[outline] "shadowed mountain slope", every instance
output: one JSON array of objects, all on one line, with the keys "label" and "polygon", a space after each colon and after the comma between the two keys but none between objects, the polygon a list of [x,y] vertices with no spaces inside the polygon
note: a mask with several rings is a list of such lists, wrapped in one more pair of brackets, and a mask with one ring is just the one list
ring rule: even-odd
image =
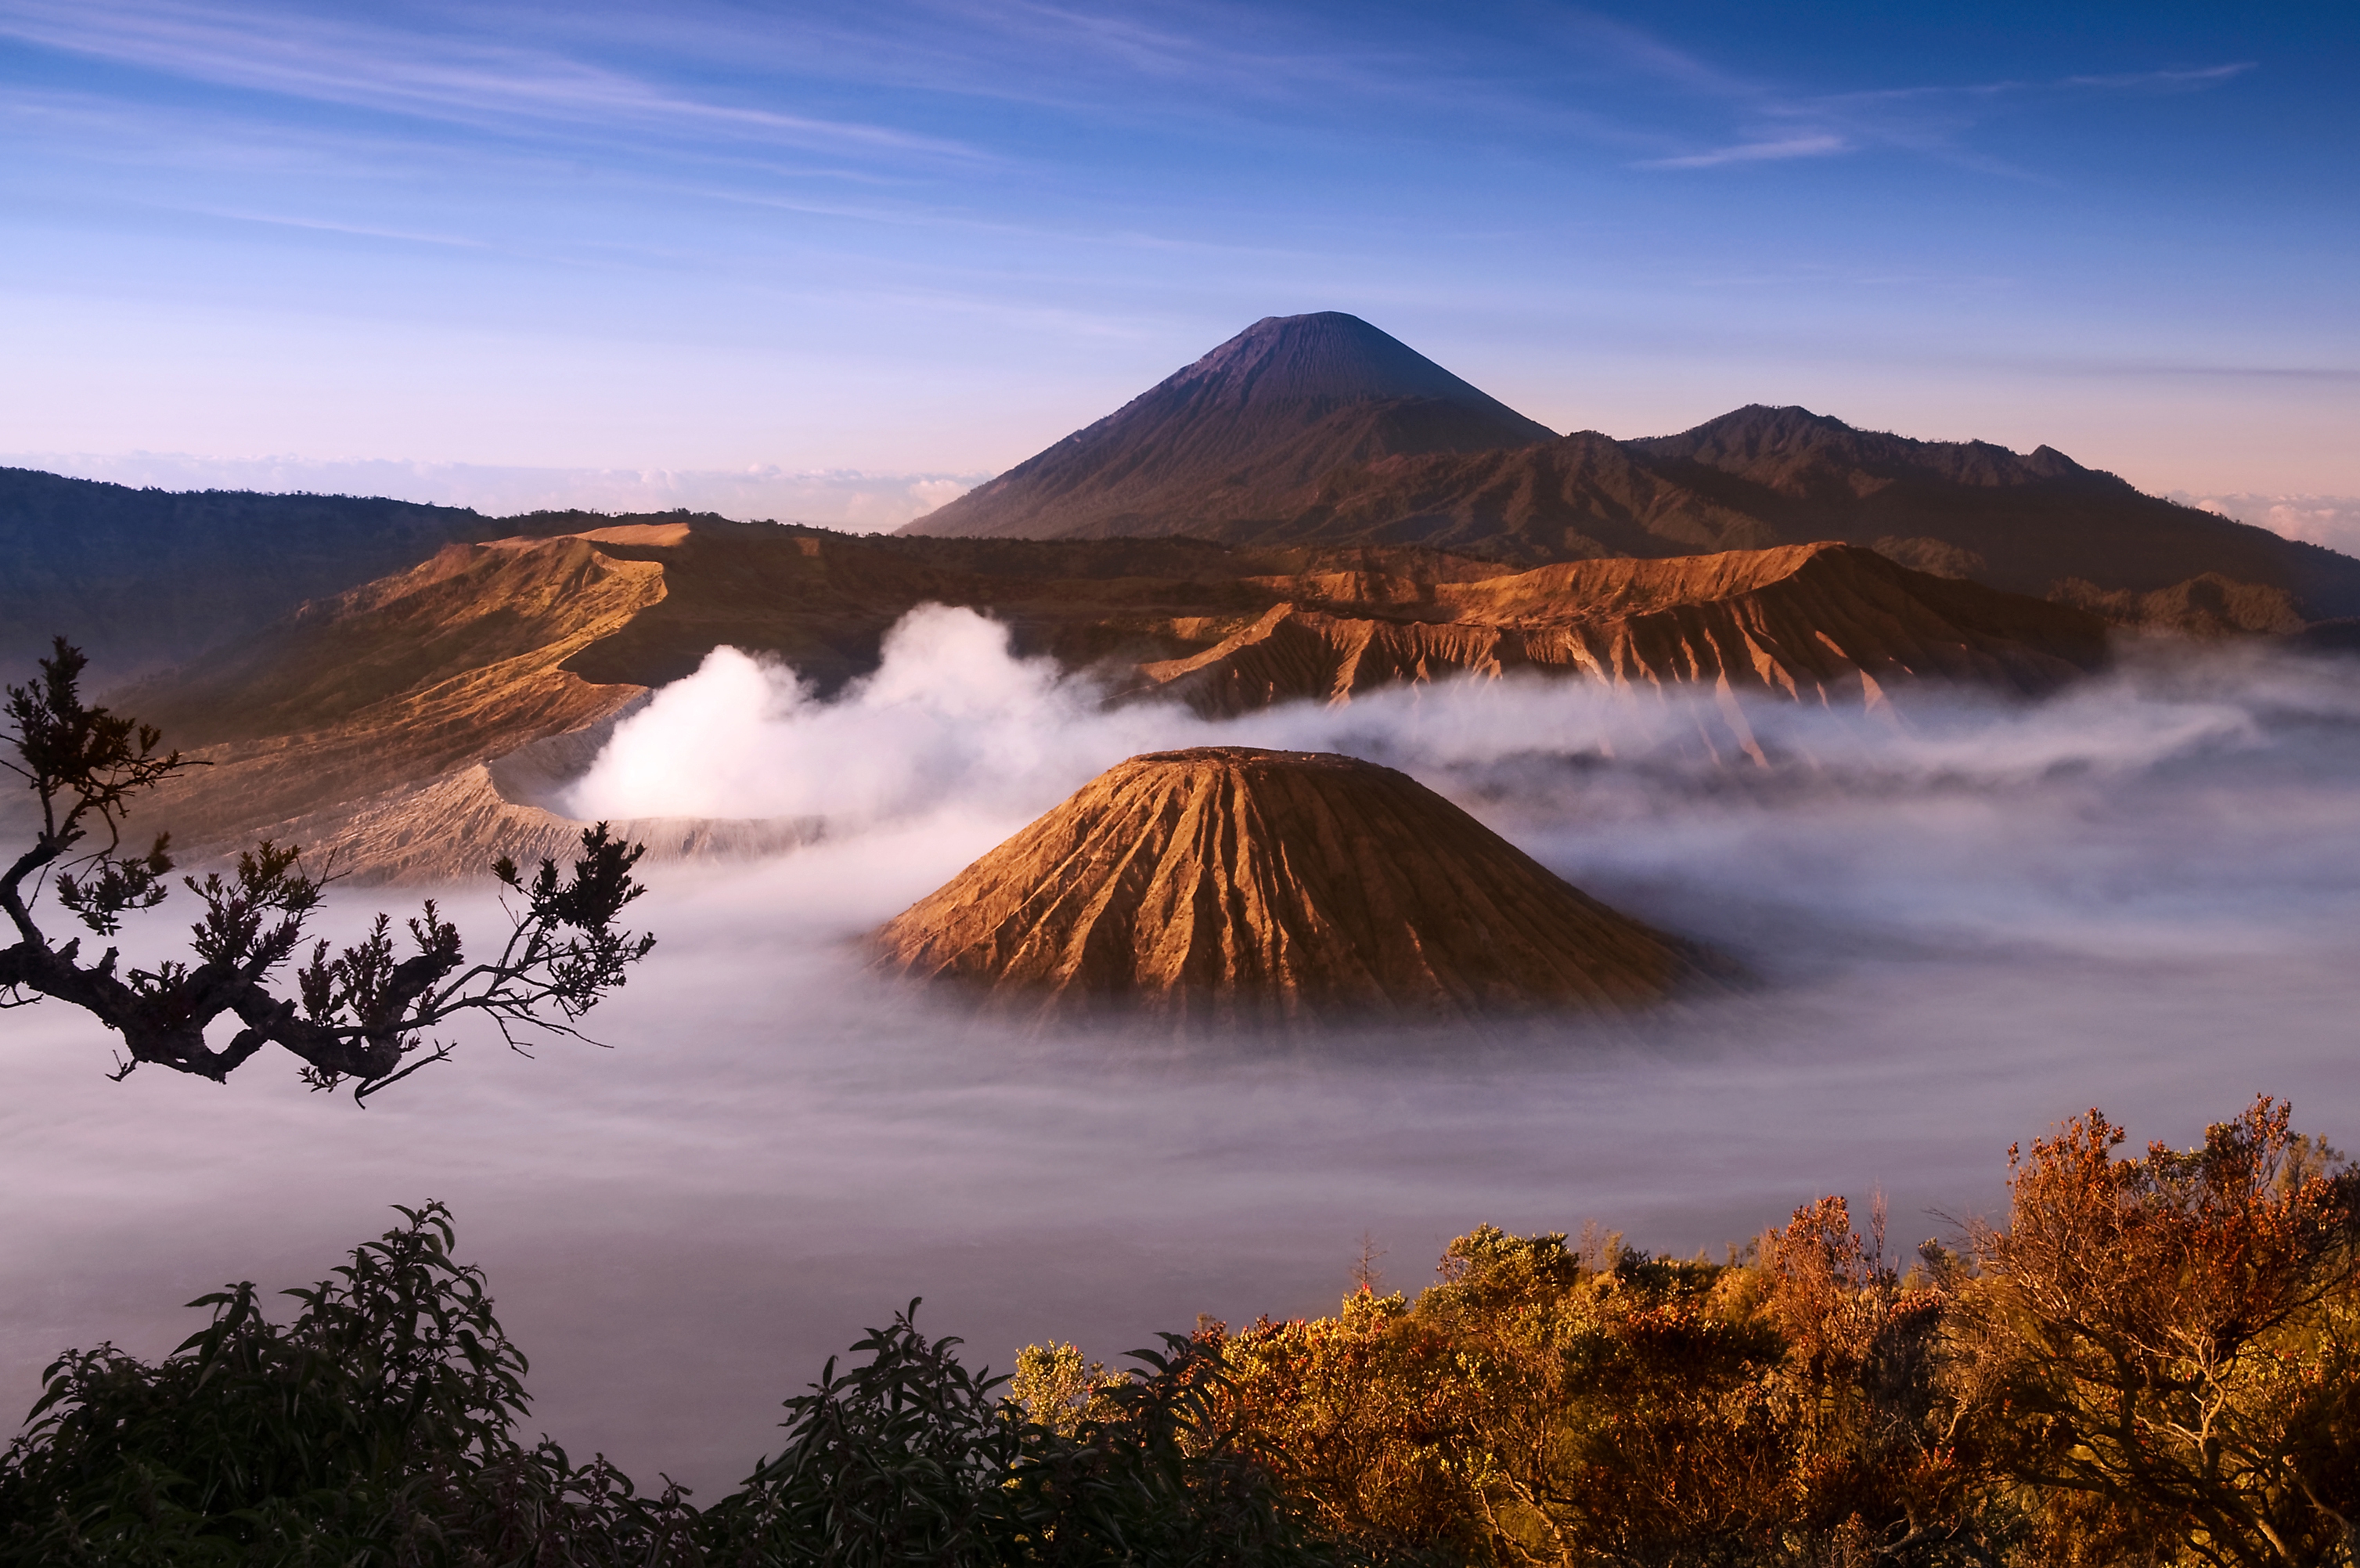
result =
[{"label": "shadowed mountain slope", "polygon": [[1555,1010],[1600,1011],[1657,1000],[1700,971],[1683,946],[1581,894],[1450,803],[1398,772],[1343,755],[1203,748],[1139,756],[1110,770],[885,927],[876,937],[881,970],[912,978],[967,981],[998,1009],[1045,1017],[1120,1005],[1188,1023],[1284,1025],[1382,1018],[1448,1019]]},{"label": "shadowed mountain slope", "polygon": [[[1619,443],[1586,431],[1534,448],[1394,458],[1334,472],[1301,512],[1278,522],[1211,524],[1203,535],[1235,543],[1418,544],[1524,563],[1617,556],[1661,557],[1832,539],[1864,545],[1920,570],[2086,605],[2119,620],[2196,630],[2284,630],[2288,624],[2360,612],[2360,560],[2151,496],[2044,446],[2027,457],[1986,443],[1934,443],[1864,432],[1799,409],[1745,408],[1679,436]],[[2207,625],[2175,609],[2207,575],[2234,589]]]},{"label": "shadowed mountain slope", "polygon": [[2139,492],[2115,476],[2083,467],[2047,446],[2026,457],[1986,443],[1921,442],[1858,430],[1803,409],[1743,409],[1678,436],[1621,443],[1587,431],[1534,447],[1498,452],[1393,457],[1332,471],[1284,519],[1212,521],[1195,532],[1230,543],[1416,544],[1525,563],[1613,556],[1659,557],[1833,539],[1873,547],[1907,565],[2106,609],[2118,620],[2191,628],[2188,619],[2146,606],[2145,595],[2175,594],[2206,575],[2251,589],[2214,618],[2221,630],[2280,630],[2284,623],[2360,614],[2360,560]]},{"label": "shadowed mountain slope", "polygon": [[1687,488],[1703,504],[1757,518],[1783,538],[1839,538],[1882,546],[1903,560],[1932,544],[1961,552],[1955,573],[2020,592],[2050,594],[2073,578],[2109,590],[2147,595],[2208,574],[2285,595],[2269,615],[2290,607],[2307,620],[2360,614],[2360,560],[2143,493],[2114,475],[2084,467],[2049,446],[2022,455],[1987,443],[1925,442],[1857,429],[1803,409],[1753,406],[1676,435],[1623,444],[1665,481]]},{"label": "shadowed mountain slope", "polygon": [[1554,439],[1554,432],[1523,416],[1362,320],[1338,312],[1262,320],[1107,417],[923,519],[905,531],[940,536],[1095,537],[1199,532],[1207,521],[1280,516],[1306,488],[1336,467],[1399,455],[1479,451]]},{"label": "shadowed mountain slope", "polygon": [[140,489],[21,469],[0,468],[0,657],[11,670],[22,668],[58,634],[68,634],[91,653],[100,678],[122,679],[256,632],[307,599],[330,595],[413,565],[446,543],[527,532],[517,523],[496,523],[468,510],[345,497]]},{"label": "shadowed mountain slope", "polygon": [[1533,445],[1484,452],[1398,455],[1334,469],[1295,499],[1299,509],[1280,520],[1227,520],[1196,529],[1205,537],[1235,543],[1404,544],[1468,553],[1506,562],[1531,564],[1616,556],[1650,557],[1769,546],[1786,542],[1775,528],[1742,509],[1721,505],[1657,474],[1614,441],[1590,431]]}]

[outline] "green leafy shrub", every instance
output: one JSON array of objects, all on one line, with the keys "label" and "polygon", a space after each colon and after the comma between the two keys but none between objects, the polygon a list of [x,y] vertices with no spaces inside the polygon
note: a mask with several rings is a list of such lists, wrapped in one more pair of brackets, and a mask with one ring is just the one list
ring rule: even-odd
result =
[{"label": "green leafy shrub", "polygon": [[1000,1394],[1006,1380],[967,1371],[949,1339],[930,1342],[914,1328],[915,1303],[852,1347],[867,1359],[787,1402],[787,1443],[735,1493],[701,1513],[673,1486],[646,1497],[604,1458],[578,1466],[552,1442],[522,1442],[528,1363],[497,1321],[480,1269],[454,1262],[452,1218],[442,1204],[426,1204],[317,1286],[284,1292],[299,1305],[291,1322],[274,1325],[251,1283],[199,1299],[210,1323],[154,1365],[104,1344],[53,1363],[26,1429],[0,1457],[0,1568],[81,1564],[378,1568],[759,1565],[1272,1564],[1320,1562],[1265,1472],[1217,1423],[1221,1370],[1202,1345],[1174,1339],[1060,1431]]},{"label": "green leafy shrub", "polygon": [[812,1391],[788,1401],[787,1445],[705,1517],[714,1563],[727,1564],[825,1564],[832,1568],[885,1568],[885,1564],[1273,1564],[1322,1562],[1267,1475],[1218,1423],[1222,1371],[1206,1345],[1168,1335],[1164,1353],[1134,1352],[1142,1368],[1117,1381],[1101,1381],[1088,1409],[1054,1425],[1032,1419],[1021,1401],[1000,1395],[1007,1379],[970,1374],[952,1354],[957,1339],[928,1340],[915,1329],[916,1302],[854,1345],[869,1359],[839,1375],[833,1360]]},{"label": "green leafy shrub", "polygon": [[70,1353],[49,1367],[28,1425],[0,1461],[0,1564],[396,1564],[689,1562],[689,1511],[675,1493],[645,1499],[604,1460],[578,1468],[552,1442],[521,1443],[515,1425],[527,1408],[526,1359],[499,1329],[480,1271],[452,1259],[452,1219],[440,1203],[402,1212],[408,1223],[361,1247],[326,1282],[284,1293],[300,1305],[290,1323],[270,1323],[251,1283],[199,1299],[213,1321],[154,1365],[109,1346]]}]

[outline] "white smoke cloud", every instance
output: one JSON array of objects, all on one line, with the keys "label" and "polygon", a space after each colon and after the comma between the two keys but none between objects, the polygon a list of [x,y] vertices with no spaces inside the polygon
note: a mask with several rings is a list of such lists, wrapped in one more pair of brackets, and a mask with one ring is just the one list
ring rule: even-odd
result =
[{"label": "white smoke cloud", "polygon": [[965,810],[1024,809],[1046,789],[1069,788],[1137,748],[1152,744],[1164,715],[1142,711],[1100,715],[1101,695],[1085,680],[1066,678],[1053,661],[1013,657],[1005,629],[969,609],[927,605],[912,611],[884,638],[880,667],[832,701],[821,702],[792,669],[725,646],[713,650],[694,674],[658,692],[645,708],[625,721],[565,804],[584,819],[674,815],[736,817],[824,816],[840,824],[880,822],[956,804]]},{"label": "white smoke cloud", "polygon": [[[624,724],[562,804],[578,818],[825,817],[841,829],[948,812],[1030,817],[1116,762],[1144,751],[1215,743],[1346,751],[1403,767],[1461,795],[1506,802],[1535,788],[1534,763],[1618,763],[1613,779],[1648,781],[1636,795],[1604,778],[1584,784],[1589,811],[1644,809],[1669,781],[1842,776],[1859,788],[1875,781],[1992,786],[2074,769],[2117,773],[2203,749],[2236,749],[2257,741],[2255,701],[2290,701],[2351,717],[2360,705],[2333,687],[2279,693],[2263,665],[2224,675],[2219,661],[2148,664],[2032,706],[1955,692],[1908,704],[1907,712],[1846,712],[1780,702],[1730,703],[1687,688],[1627,687],[1527,676],[1378,690],[1348,704],[1295,703],[1232,720],[1207,721],[1168,702],[1112,705],[1092,677],[1012,653],[1007,629],[969,609],[926,605],[911,611],[884,639],[879,670],[825,702],[790,667],[724,646]],[[1553,806],[1582,773],[1557,770],[1547,787]],[[1485,774],[1517,763],[1522,782],[1507,786]]]}]

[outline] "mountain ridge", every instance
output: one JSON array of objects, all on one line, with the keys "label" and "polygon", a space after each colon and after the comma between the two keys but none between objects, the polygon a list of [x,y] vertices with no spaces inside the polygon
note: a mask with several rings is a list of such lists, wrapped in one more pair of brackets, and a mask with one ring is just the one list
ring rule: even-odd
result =
[{"label": "mountain ridge", "polygon": [[[1908,564],[2017,592],[2104,606],[2116,617],[2198,630],[2276,630],[2288,622],[2360,617],[2360,560],[2147,494],[2045,444],[2024,455],[1986,441],[1928,441],[1863,429],[1800,407],[1750,404],[1673,435],[1619,440],[1589,430],[1558,436],[1525,421],[1533,440],[1486,440],[1502,422],[1419,411],[1397,396],[1411,378],[1337,381],[1360,400],[1324,404],[1317,419],[1221,422],[1217,443],[1187,401],[1199,389],[1251,386],[1254,355],[1279,358],[1269,373],[1286,378],[1295,334],[1322,317],[1267,318],[1107,417],[901,531],[911,535],[1058,539],[1182,534],[1238,545],[1416,545],[1524,565],[1625,555],[1655,557],[1838,540],[1880,549]],[[2190,618],[2169,609],[2191,594],[2225,608]],[[2191,585],[2209,575],[2252,591],[2218,596]]]},{"label": "mountain ridge", "polygon": [[[366,875],[448,866],[464,845],[421,854],[419,841],[475,832],[545,831],[548,794],[509,764],[471,782],[453,776],[610,719],[725,643],[787,663],[824,695],[876,668],[887,630],[922,603],[967,605],[1006,625],[1014,652],[1094,679],[1115,700],[1171,699],[1214,716],[1293,700],[1343,701],[1388,685],[1515,673],[1644,686],[1693,685],[1785,700],[1875,707],[1922,682],[2038,694],[2105,663],[2105,623],[2085,611],[1917,573],[1841,543],[1653,561],[1568,563],[1521,572],[1463,557],[1404,549],[1234,549],[1174,538],[1058,543],[869,537],[719,521],[603,522],[574,535],[452,544],[418,567],[311,606],[263,634],[106,698],[207,763],[159,791],[153,817],[193,853],[220,851],[265,832],[340,852],[339,865]],[[1744,753],[1752,737],[1731,720],[1731,754]],[[716,836],[694,827],[663,829],[680,842]]]},{"label": "mountain ridge", "polygon": [[[1618,441],[1593,431],[1556,436],[1356,318],[1333,315],[1264,320],[1176,377],[1183,398],[1227,409],[1226,423],[1158,437],[1164,470],[1106,502],[1089,462],[1069,461],[1086,430],[1039,458],[1069,516],[1051,553],[1082,540],[1202,539],[1229,548],[1421,548],[1526,567],[1569,560],[1681,555],[1835,540],[1873,548],[1907,566],[2092,609],[2117,623],[2199,633],[2276,632],[2360,618],[2360,560],[2151,496],[2045,445],[2023,455],[1986,442],[1930,442],[1860,428],[1793,406],[1748,405],[1676,435]],[[22,671],[60,633],[85,648],[102,686],[150,675],[257,636],[290,611],[416,565],[449,543],[593,532],[633,520],[570,510],[506,518],[377,498],[148,489],[0,467],[0,658]],[[1176,521],[1171,505],[1174,465],[1208,476]],[[1252,358],[1291,320],[1301,351],[1275,367]],[[947,553],[946,509],[903,531]],[[1274,433],[1235,416],[1274,403],[1292,411]],[[1091,429],[1153,409],[1154,388]],[[1013,543],[1034,525],[1020,521],[990,535]],[[1044,576],[1093,571],[1076,556]]]},{"label": "mountain ridge", "polygon": [[1677,434],[1633,439],[1622,444],[1640,453],[1733,471],[1737,462],[1757,465],[1770,459],[1810,455],[1850,443],[1858,457],[1882,461],[1888,466],[1937,470],[1960,483],[1992,486],[2080,478],[2136,493],[2132,486],[2113,474],[2086,467],[2045,444],[2027,455],[1987,441],[1930,441],[1862,428],[1796,405],[1747,404]]},{"label": "mountain ridge", "polygon": [[46,652],[52,635],[67,634],[91,652],[99,679],[126,679],[257,631],[303,600],[335,594],[422,561],[445,543],[524,531],[463,509],[369,498],[212,490],[168,491],[0,466],[0,653],[14,668]]}]

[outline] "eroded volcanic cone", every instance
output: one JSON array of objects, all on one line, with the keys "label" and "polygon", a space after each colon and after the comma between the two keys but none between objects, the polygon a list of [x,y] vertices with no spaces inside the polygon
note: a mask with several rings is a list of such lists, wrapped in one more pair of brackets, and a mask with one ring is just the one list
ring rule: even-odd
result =
[{"label": "eroded volcanic cone", "polygon": [[963,980],[985,991],[995,1008],[1046,1015],[1125,1005],[1186,1022],[1285,1024],[1385,1017],[1420,1019],[1610,1009],[1657,1000],[1699,972],[1691,949],[1581,894],[1461,810],[1402,773],[1342,755],[1207,747],[1138,756],[1110,770],[879,931],[880,969],[914,978]]}]

